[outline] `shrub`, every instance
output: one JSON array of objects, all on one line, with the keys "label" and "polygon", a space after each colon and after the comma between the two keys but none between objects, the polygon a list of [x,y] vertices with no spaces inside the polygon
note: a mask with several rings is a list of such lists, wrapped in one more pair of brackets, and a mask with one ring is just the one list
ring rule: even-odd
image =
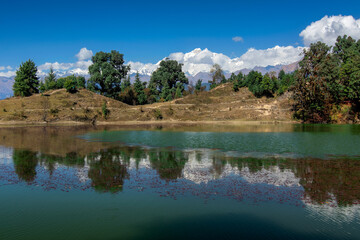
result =
[{"label": "shrub", "polygon": [[70,79],[70,78],[66,80],[64,84],[64,88],[68,91],[66,92],[72,93],[76,93],[77,91],[77,81],[73,80],[75,79]]},{"label": "shrub", "polygon": [[54,115],[58,113],[59,113],[59,109],[55,108],[56,109],[50,109],[50,113]]},{"label": "shrub", "polygon": [[157,120],[162,120],[163,118],[163,117],[162,113],[160,109],[155,109],[154,111],[154,115]]},{"label": "shrub", "polygon": [[108,116],[110,112],[107,108],[107,104],[105,100],[102,106],[102,114],[105,119],[107,119]]}]

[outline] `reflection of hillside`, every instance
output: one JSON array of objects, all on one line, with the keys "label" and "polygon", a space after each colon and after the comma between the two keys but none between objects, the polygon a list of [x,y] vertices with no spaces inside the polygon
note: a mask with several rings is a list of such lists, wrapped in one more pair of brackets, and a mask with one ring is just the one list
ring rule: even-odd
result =
[{"label": "reflection of hillside", "polygon": [[325,161],[313,159],[299,160],[293,161],[295,175],[301,179],[300,183],[304,188],[306,196],[316,203],[324,203],[334,197],[339,205],[351,205],[360,200],[360,161],[348,159],[346,160],[327,160]]},{"label": "reflection of hillside", "polygon": [[158,148],[152,149],[146,149],[138,147],[117,147],[113,146],[108,148],[84,155],[73,152],[69,152],[63,156],[47,154],[25,150],[14,150],[12,154],[15,172],[21,180],[31,183],[37,176],[36,169],[40,166],[45,166],[50,177],[56,170],[56,166],[67,166],[78,170],[78,181],[90,181],[92,187],[98,190],[116,192],[123,189],[127,180],[131,179],[131,172],[146,169],[153,171],[160,180],[171,181],[177,179],[186,179],[195,184],[207,184],[218,179],[224,179],[235,176],[248,184],[260,184],[264,183],[277,187],[294,187],[303,186],[305,203],[312,204],[325,204],[330,201],[335,201],[338,206],[350,205],[358,203],[360,198],[360,161],[348,159],[344,160],[296,159],[266,159],[244,158],[231,158],[220,152],[209,150],[173,151],[175,150]]},{"label": "reflection of hillside", "polygon": [[323,218],[332,220],[334,222],[342,223],[347,222],[351,222],[355,219],[360,219],[360,207],[359,203],[354,205],[349,205],[345,207],[339,205],[334,195],[330,193],[330,199],[327,199],[326,202],[319,204],[320,203],[315,203],[308,197],[304,199],[304,203],[306,204],[306,208],[311,216],[315,218],[321,217]]},{"label": "reflection of hillside", "polygon": [[353,204],[359,201],[360,197],[360,189],[359,185],[360,181],[360,161],[353,159],[347,159],[325,160],[307,158],[309,159],[288,159],[284,160],[272,159],[239,159],[235,161],[230,160],[231,164],[240,168],[246,167],[253,173],[261,171],[263,169],[271,170],[275,166],[282,170],[290,170],[294,173],[294,177],[300,179],[300,183],[305,191],[305,197],[309,199],[314,203],[322,204],[330,200],[334,197],[340,206]]},{"label": "reflection of hillside", "polygon": [[37,152],[40,152],[53,155],[65,156],[70,153],[75,153],[83,155],[105,148],[106,144],[98,142],[89,142],[73,137],[79,134],[81,134],[91,129],[96,130],[98,129],[84,126],[78,126],[76,127],[24,127],[4,128],[0,128],[0,145],[20,149],[26,149]]}]

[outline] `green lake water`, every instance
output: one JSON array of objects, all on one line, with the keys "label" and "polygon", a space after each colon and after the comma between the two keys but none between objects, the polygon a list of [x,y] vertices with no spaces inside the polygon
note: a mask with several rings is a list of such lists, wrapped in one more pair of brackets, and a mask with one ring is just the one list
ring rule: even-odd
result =
[{"label": "green lake water", "polygon": [[159,239],[360,239],[360,125],[294,125],[214,126],[157,126],[150,127],[32,127],[0,128],[0,239]]}]

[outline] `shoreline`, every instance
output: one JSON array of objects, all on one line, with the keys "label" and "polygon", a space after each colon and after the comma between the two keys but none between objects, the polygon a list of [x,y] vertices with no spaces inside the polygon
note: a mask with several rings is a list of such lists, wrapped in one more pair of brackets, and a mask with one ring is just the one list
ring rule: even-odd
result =
[{"label": "shoreline", "polygon": [[0,121],[0,127],[33,126],[89,126],[132,126],[163,125],[216,125],[220,126],[224,125],[229,126],[254,125],[266,125],[289,124],[301,124],[301,122],[296,120],[290,121],[281,121],[277,120],[269,121],[265,121],[243,120],[239,120],[217,121],[188,121],[166,120],[154,120],[150,121],[97,121],[95,125],[93,125],[89,122],[67,121],[42,122],[34,121]]}]

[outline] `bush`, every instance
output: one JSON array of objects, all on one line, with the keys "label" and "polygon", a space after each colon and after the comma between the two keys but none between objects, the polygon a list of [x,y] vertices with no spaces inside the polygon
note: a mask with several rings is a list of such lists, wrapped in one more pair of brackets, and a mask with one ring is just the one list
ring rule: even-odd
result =
[{"label": "bush", "polygon": [[162,120],[163,118],[163,117],[162,113],[160,109],[155,109],[154,111],[154,115],[157,120]]},{"label": "bush", "polygon": [[57,115],[55,114],[59,113],[59,109],[55,108],[56,109],[50,109],[50,113],[54,115]]},{"label": "bush", "polygon": [[76,81],[73,79],[70,78],[66,80],[64,84],[64,88],[68,91],[66,92],[72,93],[76,93],[77,91],[77,81]]},{"label": "bush", "polygon": [[102,106],[102,114],[105,119],[107,119],[108,116],[110,112],[107,108],[107,104],[105,100]]}]

